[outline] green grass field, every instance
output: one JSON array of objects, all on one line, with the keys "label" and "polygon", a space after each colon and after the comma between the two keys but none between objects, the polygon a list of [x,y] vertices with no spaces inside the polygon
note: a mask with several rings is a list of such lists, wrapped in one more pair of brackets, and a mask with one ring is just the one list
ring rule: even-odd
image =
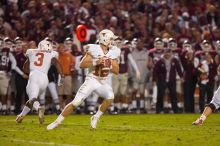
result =
[{"label": "green grass field", "polygon": [[51,145],[62,146],[131,146],[139,146],[156,145],[160,146],[169,145],[179,145],[220,146],[220,114],[213,114],[208,118],[203,126],[191,126],[192,121],[196,119],[199,115],[197,114],[162,114],[160,115],[150,114],[144,115],[104,115],[99,122],[96,130],[90,130],[90,115],[79,115],[69,116],[57,129],[50,131],[46,131],[46,126],[57,117],[54,115],[46,116],[46,122],[42,125],[38,125],[38,116],[27,116],[24,120],[22,124],[15,123],[15,116],[0,116],[0,146],[34,146],[38,145],[45,146]]}]

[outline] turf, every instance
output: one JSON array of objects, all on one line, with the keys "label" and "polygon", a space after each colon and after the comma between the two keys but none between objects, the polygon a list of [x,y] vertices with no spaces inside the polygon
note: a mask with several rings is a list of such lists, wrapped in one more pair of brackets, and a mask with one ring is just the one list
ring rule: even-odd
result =
[{"label": "turf", "polygon": [[145,115],[104,115],[99,122],[96,130],[91,130],[89,124],[90,120],[90,116],[86,115],[79,115],[69,116],[57,129],[50,131],[46,131],[46,126],[57,117],[54,115],[46,116],[45,124],[39,126],[37,116],[27,116],[24,120],[22,124],[15,124],[15,116],[0,116],[0,146],[34,146],[38,145],[45,146],[49,145],[64,146],[137,146],[157,145],[159,146],[170,145],[196,145],[203,146],[201,145],[220,146],[220,114],[213,114],[207,119],[203,126],[192,126],[191,123],[200,115],[196,114],[160,114],[162,115],[149,114]]}]

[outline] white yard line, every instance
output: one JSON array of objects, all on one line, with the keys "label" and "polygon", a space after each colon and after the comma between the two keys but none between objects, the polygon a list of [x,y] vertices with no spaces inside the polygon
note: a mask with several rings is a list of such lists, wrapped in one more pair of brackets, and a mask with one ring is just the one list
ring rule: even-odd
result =
[{"label": "white yard line", "polygon": [[32,144],[36,144],[49,145],[64,146],[80,146],[78,145],[66,144],[62,144],[51,142],[45,142],[39,141],[35,141],[29,140],[31,141],[27,140],[17,139],[3,138],[4,140],[8,140],[16,142],[26,143],[27,145],[27,143]]}]

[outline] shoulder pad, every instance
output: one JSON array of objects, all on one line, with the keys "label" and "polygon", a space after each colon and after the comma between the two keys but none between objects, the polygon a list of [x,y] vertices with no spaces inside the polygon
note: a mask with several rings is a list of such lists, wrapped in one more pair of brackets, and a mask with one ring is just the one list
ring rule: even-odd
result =
[{"label": "shoulder pad", "polygon": [[108,57],[112,59],[117,59],[120,55],[121,51],[122,50],[117,47],[114,46],[109,50]]},{"label": "shoulder pad", "polygon": [[89,44],[86,46],[87,52],[87,53],[91,54],[95,54],[93,53],[97,52],[97,50],[99,46],[100,45],[94,44]]},{"label": "shoulder pad", "polygon": [[33,49],[28,49],[25,54],[25,56],[27,56],[31,53]]}]

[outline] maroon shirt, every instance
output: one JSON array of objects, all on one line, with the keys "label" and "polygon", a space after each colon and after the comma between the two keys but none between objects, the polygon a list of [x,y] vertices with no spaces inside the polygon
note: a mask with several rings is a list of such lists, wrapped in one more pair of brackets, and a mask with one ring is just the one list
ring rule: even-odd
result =
[{"label": "maroon shirt", "polygon": [[152,60],[154,65],[155,63],[156,65],[156,62],[160,59],[162,54],[163,54],[163,50],[159,50],[161,51],[157,50],[159,49],[153,48],[149,50],[149,56]]},{"label": "maroon shirt", "polygon": [[[166,76],[167,72],[165,63],[164,58],[160,58],[162,59],[159,59],[157,63],[155,65],[153,72],[153,81],[162,82],[166,82]],[[176,80],[176,74],[177,72],[180,77],[183,77],[183,73],[182,72],[181,67],[178,60],[174,57],[171,60],[171,65],[169,77],[169,82],[175,82]]]},{"label": "maroon shirt", "polygon": [[208,65],[209,67],[209,76],[208,74],[209,82],[210,84],[214,84],[215,82],[215,77],[217,74],[217,63],[216,65],[215,61],[214,61]]},{"label": "maroon shirt", "polygon": [[183,72],[184,76],[184,80],[188,82],[192,82],[196,80],[196,68],[194,66],[194,59],[191,60],[187,59],[186,53],[188,52],[185,51],[181,54],[180,59],[184,70]]},{"label": "maroon shirt", "polygon": [[171,52],[173,52],[173,54],[175,54],[179,57],[180,57],[182,53],[182,49],[181,48],[177,48]]},{"label": "maroon shirt", "polygon": [[129,48],[121,48],[120,60],[119,65],[119,72],[120,74],[125,73],[129,72],[128,71],[128,55],[132,52],[130,52]]},{"label": "maroon shirt", "polygon": [[9,61],[9,57],[10,49],[8,48],[4,48],[0,49],[0,71],[6,71],[6,72],[10,70],[9,67],[10,69]]},{"label": "maroon shirt", "polygon": [[23,66],[25,62],[27,59],[24,54],[23,52],[19,53],[16,53],[15,51],[14,56],[16,60],[17,64],[18,67],[20,67],[18,68],[22,70],[23,68]]}]

